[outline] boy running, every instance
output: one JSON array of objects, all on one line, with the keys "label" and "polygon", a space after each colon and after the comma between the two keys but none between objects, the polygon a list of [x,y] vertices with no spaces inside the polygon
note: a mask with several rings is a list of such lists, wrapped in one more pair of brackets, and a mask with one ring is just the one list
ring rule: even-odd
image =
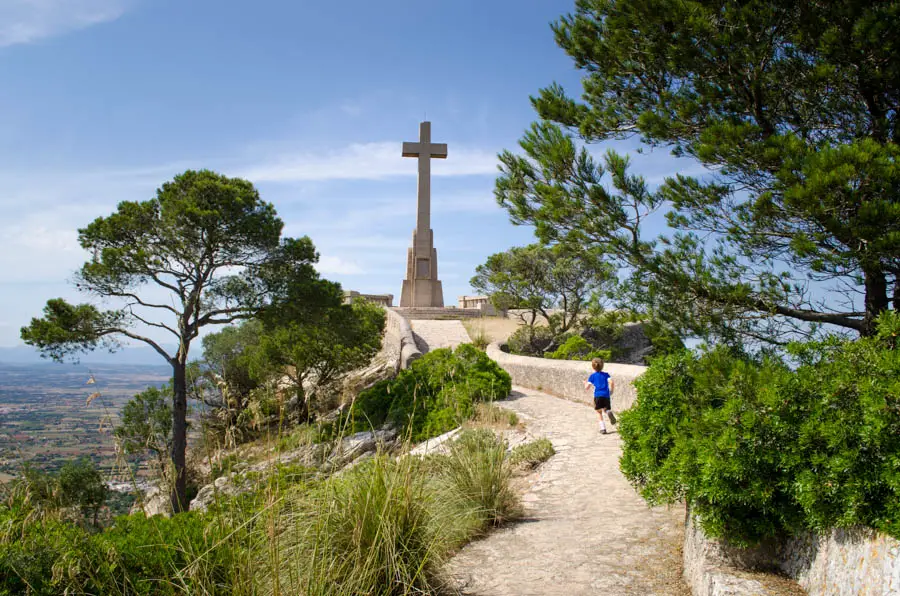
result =
[{"label": "boy running", "polygon": [[594,372],[588,377],[584,384],[586,390],[593,388],[594,394],[594,406],[599,418],[599,425],[601,434],[607,434],[603,413],[606,412],[609,418],[611,424],[616,425],[616,419],[611,409],[611,394],[614,390],[615,384],[608,373],[602,371],[604,364],[603,360],[599,358],[594,358],[591,363]]}]

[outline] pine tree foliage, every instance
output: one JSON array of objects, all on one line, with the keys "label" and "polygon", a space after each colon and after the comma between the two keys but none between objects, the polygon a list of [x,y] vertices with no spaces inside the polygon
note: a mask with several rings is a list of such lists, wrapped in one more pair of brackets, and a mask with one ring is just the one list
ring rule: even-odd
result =
[{"label": "pine tree foliage", "polygon": [[[541,119],[522,137],[520,153],[504,152],[495,194],[515,223],[532,224],[543,242],[565,241],[604,250],[620,266],[632,272],[630,299],[648,304],[686,333],[737,339],[748,337],[776,342],[818,326],[870,335],[879,312],[900,309],[900,122],[900,63],[895,32],[900,26],[900,3],[879,1],[577,0],[575,11],[553,24],[556,40],[584,73],[581,98],[573,98],[555,83],[531,99]],[[701,163],[708,171],[702,178],[675,174],[654,190],[630,172],[628,159],[609,151],[599,160],[584,145],[631,138]],[[659,238],[647,238],[646,220],[664,213],[672,232]]]}]

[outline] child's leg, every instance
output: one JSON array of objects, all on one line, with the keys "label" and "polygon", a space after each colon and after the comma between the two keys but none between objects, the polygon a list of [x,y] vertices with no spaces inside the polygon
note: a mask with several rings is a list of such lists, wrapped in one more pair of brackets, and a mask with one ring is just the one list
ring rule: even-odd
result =
[{"label": "child's leg", "polygon": [[603,416],[603,409],[596,409],[595,411],[597,412],[599,420],[599,426],[602,433],[606,433],[606,428]]},{"label": "child's leg", "polygon": [[613,425],[617,424],[617,422],[616,418],[611,409],[604,409],[604,410],[609,418],[610,423]]}]

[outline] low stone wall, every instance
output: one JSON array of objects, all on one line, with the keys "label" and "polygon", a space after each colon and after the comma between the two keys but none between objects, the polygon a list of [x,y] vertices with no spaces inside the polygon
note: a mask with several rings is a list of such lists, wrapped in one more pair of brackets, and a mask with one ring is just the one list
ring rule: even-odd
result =
[{"label": "low stone wall", "polygon": [[790,540],[779,552],[779,567],[802,586],[810,595],[856,595],[865,596],[900,595],[900,541],[867,528],[836,529],[823,536],[812,534]]},{"label": "low stone wall", "polygon": [[[779,592],[766,589],[757,581],[737,576],[742,570],[778,570],[796,581],[811,596],[877,596],[900,595],[900,541],[867,528],[835,529],[824,535],[811,533],[779,543],[769,543],[750,549],[729,546],[707,537],[692,518],[688,517],[686,523],[684,553],[684,577],[695,595],[744,594],[767,594]],[[735,591],[735,586],[743,589]]]},{"label": "low stone wall", "polygon": [[393,309],[386,308],[386,319],[385,334],[383,342],[385,348],[396,354],[397,364],[397,369],[406,369],[412,361],[422,356],[416,345],[410,323]]},{"label": "low stone wall", "polygon": [[[542,391],[560,397],[592,405],[592,392],[584,389],[584,382],[592,371],[590,363],[582,361],[565,361],[512,355],[502,351],[499,343],[493,343],[487,347],[487,354],[512,376],[513,384]],[[615,388],[612,398],[613,409],[617,411],[629,409],[637,396],[632,382],[647,369],[643,366],[611,363],[606,363],[604,371],[609,373],[615,382]]]}]

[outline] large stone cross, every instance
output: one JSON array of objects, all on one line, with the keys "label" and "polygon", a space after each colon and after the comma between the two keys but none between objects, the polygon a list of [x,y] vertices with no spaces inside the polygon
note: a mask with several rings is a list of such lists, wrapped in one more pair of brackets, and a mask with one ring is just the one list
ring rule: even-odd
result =
[{"label": "large stone cross", "polygon": [[431,158],[447,158],[447,145],[442,143],[431,143],[431,123],[426,121],[420,123],[420,131],[419,142],[404,142],[402,146],[402,157],[418,157],[418,195],[416,228],[420,235],[424,235],[430,228],[430,196]]},{"label": "large stone cross", "polygon": [[437,252],[434,247],[433,234],[430,225],[430,204],[431,200],[430,185],[431,170],[430,165],[432,158],[447,158],[447,144],[431,143],[431,125],[428,121],[420,123],[420,134],[418,142],[404,142],[402,146],[402,157],[418,157],[418,187],[416,227],[413,233],[412,245],[408,252],[407,271],[403,284],[400,303],[400,307],[443,307],[442,285],[438,277]]}]

